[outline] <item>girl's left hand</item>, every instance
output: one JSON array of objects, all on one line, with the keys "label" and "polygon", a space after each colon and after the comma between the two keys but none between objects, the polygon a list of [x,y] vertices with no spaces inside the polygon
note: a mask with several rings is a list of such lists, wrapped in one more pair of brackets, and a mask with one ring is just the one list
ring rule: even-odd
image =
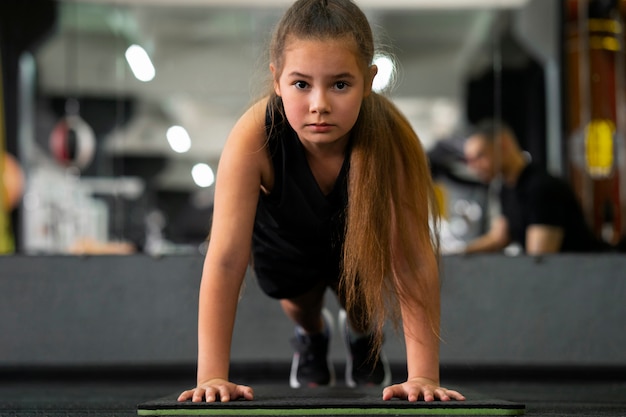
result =
[{"label": "girl's left hand", "polygon": [[427,402],[437,400],[446,401],[453,400],[466,400],[463,395],[456,391],[441,387],[436,382],[426,378],[413,378],[401,384],[398,384],[387,387],[383,390],[383,400],[390,400],[393,398],[398,398],[414,402],[422,399]]}]

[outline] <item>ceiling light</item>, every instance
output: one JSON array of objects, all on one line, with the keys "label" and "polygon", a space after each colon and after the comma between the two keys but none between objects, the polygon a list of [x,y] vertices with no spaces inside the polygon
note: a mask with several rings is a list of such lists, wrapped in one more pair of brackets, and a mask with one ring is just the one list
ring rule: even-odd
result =
[{"label": "ceiling light", "polygon": [[145,49],[138,45],[133,44],[126,50],[125,55],[127,61],[135,77],[139,80],[145,82],[151,81],[155,76],[155,69]]},{"label": "ceiling light", "polygon": [[194,165],[191,172],[193,180],[197,186],[204,188],[210,187],[214,183],[215,179],[214,173],[212,169],[208,164],[203,163],[199,163]]},{"label": "ceiling light", "polygon": [[191,147],[191,139],[187,131],[183,127],[179,126],[171,126],[167,131],[166,135],[168,142],[170,146],[175,152],[180,153],[185,153],[189,151]]}]

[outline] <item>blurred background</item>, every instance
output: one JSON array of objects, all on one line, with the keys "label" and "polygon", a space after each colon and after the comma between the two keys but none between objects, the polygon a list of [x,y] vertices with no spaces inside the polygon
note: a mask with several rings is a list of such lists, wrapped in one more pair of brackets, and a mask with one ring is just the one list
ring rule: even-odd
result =
[{"label": "blurred background", "polygon": [[[170,254],[202,252],[211,222],[214,177],[222,148],[229,131],[246,107],[267,90],[267,45],[274,24],[292,1],[220,0],[4,0],[0,5],[0,41],[3,105],[0,122],[0,171],[3,182],[0,252],[11,254],[120,254],[131,253]],[[389,81],[382,70],[376,82],[406,114],[428,152],[444,206],[443,244],[445,250],[485,232],[490,212],[490,191],[468,173],[461,158],[461,142],[468,127],[486,117],[502,118],[514,128],[524,149],[551,172],[570,180],[578,192],[595,232],[612,241],[624,232],[624,117],[623,2],[588,0],[356,0],[369,17],[381,46],[379,66],[394,65],[396,75]],[[604,157],[591,162],[583,156],[584,126],[608,120],[615,126],[602,137]]]}]

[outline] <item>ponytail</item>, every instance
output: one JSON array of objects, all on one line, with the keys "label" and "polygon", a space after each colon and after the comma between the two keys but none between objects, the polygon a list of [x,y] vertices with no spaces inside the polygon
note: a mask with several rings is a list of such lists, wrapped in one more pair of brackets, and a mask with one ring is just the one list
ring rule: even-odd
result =
[{"label": "ponytail", "polygon": [[[358,306],[358,314],[351,315],[351,320],[361,328],[367,328],[375,334],[376,345],[373,351],[382,344],[382,329],[388,317],[397,326],[400,321],[400,302],[420,306],[424,309],[434,331],[438,333],[438,304],[429,302],[421,297],[426,291],[428,279],[425,275],[434,272],[426,266],[419,263],[425,250],[438,254],[438,244],[436,234],[431,234],[431,224],[436,225],[436,201],[426,155],[417,136],[408,121],[390,101],[382,95],[371,93],[363,102],[360,115],[353,129],[348,189],[349,199],[347,210],[346,233],[340,290],[345,298],[348,311]],[[417,285],[406,288],[394,279],[392,248],[400,250]]]}]

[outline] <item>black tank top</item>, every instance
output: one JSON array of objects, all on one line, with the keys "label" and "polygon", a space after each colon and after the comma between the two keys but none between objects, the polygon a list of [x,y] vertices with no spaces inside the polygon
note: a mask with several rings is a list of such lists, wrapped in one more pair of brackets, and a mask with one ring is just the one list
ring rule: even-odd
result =
[{"label": "black tank top", "polygon": [[[269,295],[276,298],[287,298],[302,294],[322,281],[335,281],[339,278],[345,223],[345,211],[347,204],[347,175],[349,167],[349,148],[334,187],[330,194],[324,195],[315,179],[307,161],[304,148],[296,133],[280,114],[272,115],[270,105],[266,112],[266,130],[268,134],[268,148],[274,171],[274,187],[268,195],[261,193],[257,207],[252,244],[253,266],[261,287]],[[274,127],[270,128],[273,117]]]}]

